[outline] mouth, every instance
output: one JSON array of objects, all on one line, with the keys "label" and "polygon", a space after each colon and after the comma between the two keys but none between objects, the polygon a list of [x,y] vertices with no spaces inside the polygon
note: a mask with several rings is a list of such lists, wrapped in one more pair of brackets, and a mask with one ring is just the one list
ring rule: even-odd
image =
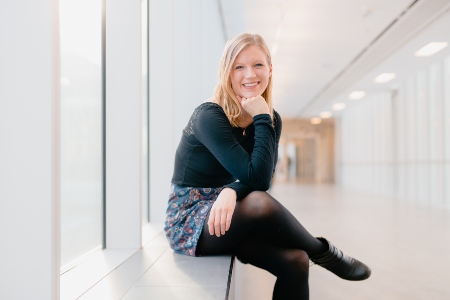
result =
[{"label": "mouth", "polygon": [[245,88],[252,88],[257,86],[257,84],[258,86],[260,82],[259,81],[257,82],[246,83],[242,84]]}]

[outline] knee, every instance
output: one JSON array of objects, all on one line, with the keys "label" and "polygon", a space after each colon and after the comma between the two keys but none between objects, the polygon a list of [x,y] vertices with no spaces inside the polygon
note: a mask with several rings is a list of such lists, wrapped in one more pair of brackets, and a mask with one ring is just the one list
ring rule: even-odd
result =
[{"label": "knee", "polygon": [[286,258],[284,262],[286,267],[289,271],[287,275],[294,276],[298,279],[303,278],[307,278],[309,273],[309,256],[304,250],[293,249],[288,251],[287,255],[284,257]]},{"label": "knee", "polygon": [[245,210],[249,212],[249,214],[258,219],[267,217],[271,216],[275,213],[278,208],[277,201],[266,192],[258,191],[253,191],[246,197],[241,201],[241,205],[243,206]]}]

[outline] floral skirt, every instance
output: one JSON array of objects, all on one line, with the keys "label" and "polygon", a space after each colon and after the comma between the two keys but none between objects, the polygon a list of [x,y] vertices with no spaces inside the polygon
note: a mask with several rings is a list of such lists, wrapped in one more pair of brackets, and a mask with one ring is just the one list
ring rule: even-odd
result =
[{"label": "floral skirt", "polygon": [[169,198],[165,226],[165,232],[171,248],[177,253],[195,256],[197,244],[200,236],[207,216],[212,206],[222,189],[222,187],[218,188],[210,188],[184,187],[172,184],[171,191]]}]

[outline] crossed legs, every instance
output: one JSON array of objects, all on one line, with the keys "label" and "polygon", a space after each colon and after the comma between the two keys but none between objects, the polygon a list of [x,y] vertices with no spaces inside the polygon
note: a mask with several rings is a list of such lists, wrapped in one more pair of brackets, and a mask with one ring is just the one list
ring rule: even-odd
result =
[{"label": "crossed legs", "polygon": [[309,255],[317,255],[327,251],[327,246],[310,234],[286,208],[266,192],[253,192],[237,203],[232,219],[230,228],[225,235],[218,237],[209,234],[206,221],[196,249],[196,255],[213,255],[231,253],[235,254],[240,260],[266,270],[277,277],[272,299],[309,299],[308,285]]},{"label": "crossed legs", "polygon": [[309,258],[305,251],[297,249],[293,249],[283,248],[262,242],[259,239],[255,238],[246,241],[239,246],[234,253],[240,260],[266,270],[276,276],[277,278],[273,292],[273,299],[289,300],[290,299],[309,299],[308,274],[309,276]]}]

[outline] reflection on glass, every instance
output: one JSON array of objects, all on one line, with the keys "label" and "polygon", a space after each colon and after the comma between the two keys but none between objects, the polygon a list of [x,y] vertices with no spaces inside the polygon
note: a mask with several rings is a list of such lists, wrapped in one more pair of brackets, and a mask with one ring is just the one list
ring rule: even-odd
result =
[{"label": "reflection on glass", "polygon": [[101,36],[102,4],[101,0],[60,0],[61,83],[61,266],[99,247],[102,243],[102,98],[101,47]]}]

